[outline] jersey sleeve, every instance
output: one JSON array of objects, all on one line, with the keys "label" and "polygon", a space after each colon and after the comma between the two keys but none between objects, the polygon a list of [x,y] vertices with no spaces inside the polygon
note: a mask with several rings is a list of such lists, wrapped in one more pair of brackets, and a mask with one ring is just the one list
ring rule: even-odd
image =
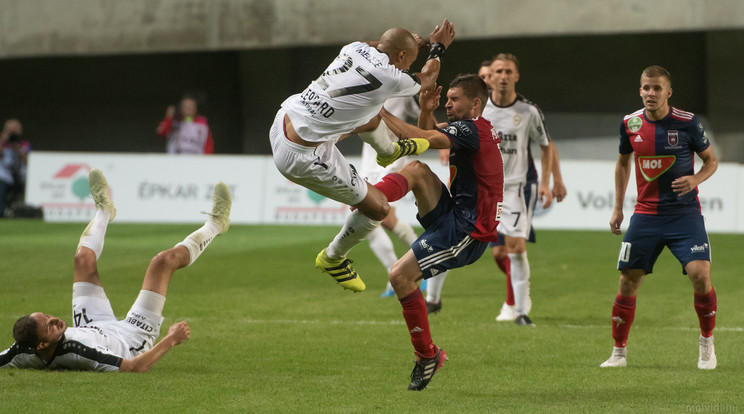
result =
[{"label": "jersey sleeve", "polygon": [[62,346],[55,354],[55,359],[59,358],[62,361],[58,361],[59,368],[84,371],[94,371],[105,372],[118,371],[122,363],[123,359],[120,357],[106,353],[77,341],[66,341]]},{"label": "jersey sleeve", "polygon": [[625,125],[625,121],[622,121],[620,127],[620,133],[619,154],[629,154],[633,152],[633,149],[630,143],[629,138],[627,134],[627,130]]},{"label": "jersey sleeve", "polygon": [[464,121],[457,121],[449,123],[445,128],[438,130],[445,134],[451,141],[455,150],[460,150],[477,151],[480,147],[480,140],[479,140],[477,128],[473,122],[469,120]]},{"label": "jersey sleeve", "polygon": [[20,368],[39,369],[43,369],[44,365],[38,357],[37,358],[32,349],[23,349],[14,343],[11,347],[0,353],[0,368]]},{"label": "jersey sleeve", "polygon": [[710,146],[710,142],[707,137],[703,125],[695,115],[690,122],[688,129],[688,134],[690,137],[691,141],[690,145],[693,150],[698,153],[704,151]]},{"label": "jersey sleeve", "polygon": [[542,146],[546,146],[549,145],[549,137],[545,126],[544,119],[542,112],[536,105],[533,105],[530,111],[532,115],[532,119],[530,123],[529,134],[529,138],[531,142],[535,142]]},{"label": "jersey sleeve", "polygon": [[416,95],[420,92],[421,88],[421,83],[417,76],[413,74],[406,72],[401,71],[393,67],[397,73],[395,77],[396,77],[398,82],[398,86],[391,96],[392,97],[408,97]]}]

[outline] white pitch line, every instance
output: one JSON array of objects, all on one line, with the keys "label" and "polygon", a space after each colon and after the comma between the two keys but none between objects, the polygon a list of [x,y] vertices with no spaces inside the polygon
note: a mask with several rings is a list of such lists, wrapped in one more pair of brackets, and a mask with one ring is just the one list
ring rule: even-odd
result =
[{"label": "white pitch line", "polygon": [[[377,320],[328,320],[330,321],[316,320],[282,319],[242,319],[238,321],[250,324],[284,324],[307,325],[367,325],[390,326],[397,326],[406,324],[403,320],[375,321]],[[554,325],[546,324],[537,326],[565,328],[568,329],[596,329],[607,330],[611,329],[611,325],[608,321],[608,325],[582,325],[566,324]],[[479,322],[448,322],[441,325],[478,326],[491,325],[498,326],[507,326],[502,324]],[[694,327],[654,327],[655,330],[688,331],[696,331],[700,328]],[[744,328],[740,327],[716,327],[714,331],[725,332],[744,332]],[[636,329],[645,329],[642,327],[633,327]]]}]

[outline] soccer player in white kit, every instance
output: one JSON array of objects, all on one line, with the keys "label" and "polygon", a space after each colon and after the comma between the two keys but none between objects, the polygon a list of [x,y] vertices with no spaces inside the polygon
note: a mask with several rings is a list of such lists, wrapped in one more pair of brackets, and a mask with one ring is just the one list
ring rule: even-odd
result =
[{"label": "soccer player in white kit", "polygon": [[[516,84],[519,80],[519,68],[517,58],[511,54],[500,54],[493,58],[490,77],[492,92],[482,116],[489,120],[502,138],[502,154],[504,165],[504,198],[501,221],[498,228],[499,234],[505,235],[505,243],[510,265],[511,279],[514,295],[514,306],[515,322],[519,325],[534,325],[528,315],[531,305],[529,290],[530,272],[526,249],[526,244],[531,228],[536,196],[543,202],[543,208],[550,207],[553,197],[549,188],[550,175],[554,161],[553,154],[541,112],[537,106],[516,92]],[[530,143],[538,143],[541,151],[541,179],[538,186],[535,182],[538,177],[529,177],[531,160]],[[528,194],[531,199],[525,199]],[[526,189],[527,184],[532,188]]]},{"label": "soccer player in white kit", "polygon": [[360,178],[354,167],[347,162],[334,144],[354,133],[358,133],[361,139],[371,144],[378,154],[378,162],[387,165],[402,156],[421,153],[429,147],[426,140],[410,139],[393,142],[388,129],[380,121],[379,113],[384,102],[389,98],[415,95],[422,89],[426,90],[434,87],[439,73],[441,56],[454,38],[454,28],[446,18],[441,26],[436,26],[429,39],[431,43],[429,58],[420,73],[410,74],[406,72],[417,57],[418,48],[424,45],[423,40],[400,28],[388,29],[377,42],[355,42],[344,46],[325,72],[302,92],[286,99],[277,114],[270,132],[270,138],[276,166],[286,178],[322,195],[355,208],[338,235],[316,258],[316,266],[328,273],[343,287],[355,291],[363,291],[366,287],[346,257],[349,251],[379,225],[389,212],[389,206],[383,193]]},{"label": "soccer player in white kit", "polygon": [[68,327],[65,321],[39,311],[22,317],[14,324],[13,335],[16,341],[11,347],[0,353],[0,368],[9,367],[36,369],[139,372],[146,372],[171,349],[190,338],[190,330],[185,320],[170,326],[167,335],[156,344],[163,318],[162,313],[170,280],[176,269],[191,265],[216,236],[228,231],[232,197],[227,186],[221,182],[215,185],[212,210],[206,223],[174,247],[160,253],[153,258],[147,270],[140,293],[124,320],[117,320],[101,283],[96,263],[102,252],[107,225],[116,216],[116,210],[110,199],[107,181],[100,171],[94,169],[89,172],[90,189],[97,208],[96,214],[81,236],[75,256],[75,267],[72,304],[74,326]]}]

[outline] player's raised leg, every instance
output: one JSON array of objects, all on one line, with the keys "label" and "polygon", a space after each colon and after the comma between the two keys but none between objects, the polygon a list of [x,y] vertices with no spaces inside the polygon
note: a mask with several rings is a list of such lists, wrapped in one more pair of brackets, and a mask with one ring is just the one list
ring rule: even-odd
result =
[{"label": "player's raised leg", "polygon": [[89,184],[90,192],[96,206],[96,212],[93,218],[82,233],[75,255],[75,261],[74,282],[86,282],[101,286],[96,263],[102,253],[108,223],[116,217],[116,209],[110,197],[108,184],[106,179],[100,170],[94,169],[89,172]]},{"label": "player's raised leg", "polygon": [[389,202],[395,201],[403,197],[408,191],[408,183],[398,174],[393,173],[385,177],[379,182],[373,186],[368,183],[368,192],[363,201],[355,205],[355,209],[347,218],[341,230],[327,248],[323,249],[316,258],[316,266],[333,277],[343,288],[358,292],[364,291],[366,286],[361,278],[356,272],[347,256],[351,249],[369,236],[372,231],[379,226],[381,221],[389,214]]},{"label": "player's raised leg", "polygon": [[183,241],[178,243],[172,248],[161,252],[152,259],[148,268],[143,282],[142,291],[153,292],[163,297],[163,302],[166,295],[168,286],[173,273],[180,268],[192,265],[214,239],[218,235],[224,234],[229,228],[230,222],[229,218],[232,202],[232,197],[228,187],[224,182],[220,182],[215,185],[212,199],[213,203],[211,212],[207,213],[209,217],[204,225],[186,237]]}]

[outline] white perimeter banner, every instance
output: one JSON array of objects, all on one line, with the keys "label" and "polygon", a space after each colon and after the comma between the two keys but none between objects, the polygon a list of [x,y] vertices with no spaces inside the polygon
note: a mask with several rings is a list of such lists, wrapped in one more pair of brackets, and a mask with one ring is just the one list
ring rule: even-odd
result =
[{"label": "white perimeter banner", "polygon": [[[269,156],[230,156],[222,155],[200,156],[152,154],[45,152],[35,151],[30,154],[26,196],[27,203],[43,207],[45,220],[87,222],[96,211],[87,186],[87,173],[92,168],[101,169],[107,177],[118,212],[117,222],[199,223],[205,220],[200,211],[210,211],[212,187],[216,182],[223,181],[231,187],[234,200],[231,221],[237,224],[341,224],[349,212],[348,207],[319,195],[289,181],[278,173]],[[533,222],[536,229],[609,230],[609,222],[614,205],[614,162],[563,160],[560,167],[569,193],[565,200],[546,209],[538,208]],[[707,220],[707,227],[710,232],[744,233],[744,166],[722,162],[715,174],[699,187],[702,210]],[[405,198],[395,203],[398,218],[417,225],[415,200],[410,192]],[[624,227],[632,215],[636,191],[633,173],[626,194]],[[448,169],[435,158],[423,158],[445,183],[448,177]],[[360,157],[350,157],[349,162],[360,166]]]}]

